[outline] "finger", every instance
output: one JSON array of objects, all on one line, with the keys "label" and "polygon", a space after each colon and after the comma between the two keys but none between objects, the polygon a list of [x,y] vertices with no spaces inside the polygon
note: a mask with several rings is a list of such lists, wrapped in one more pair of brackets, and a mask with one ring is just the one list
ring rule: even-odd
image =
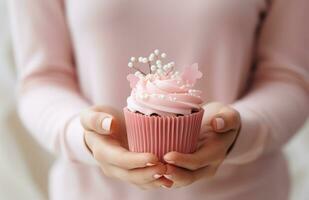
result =
[{"label": "finger", "polygon": [[160,178],[151,182],[145,184],[137,185],[139,187],[145,190],[157,188],[161,187],[164,188],[171,188],[173,184],[173,181],[167,179],[163,177]]},{"label": "finger", "polygon": [[184,186],[189,185],[195,181],[194,173],[191,171],[177,167],[176,167],[172,165],[167,165],[167,171],[165,175],[163,176],[167,179],[171,181],[173,181],[173,183],[172,187],[175,188],[183,187]]},{"label": "finger", "polygon": [[161,178],[166,171],[166,165],[165,165],[161,163],[160,164],[153,166],[141,168],[133,169],[128,171],[130,177],[138,184],[143,184],[151,182]]},{"label": "finger", "polygon": [[203,133],[206,133],[214,130],[212,126],[206,123],[204,123],[201,127],[200,134],[201,132],[200,137],[204,135]]},{"label": "finger", "polygon": [[238,112],[232,108],[228,107],[225,107],[221,108],[221,109],[219,113],[218,113],[212,118],[211,123],[212,126],[215,131],[221,133],[226,132],[230,130],[235,130],[239,129],[240,125],[240,116]]},{"label": "finger", "polygon": [[202,168],[211,164],[215,164],[221,161],[225,157],[226,153],[226,149],[228,145],[225,145],[225,140],[227,141],[232,134],[221,134],[219,135],[215,133],[213,133],[211,137],[213,137],[206,140],[204,142],[196,152],[190,154],[186,154],[178,152],[170,152],[164,155],[164,159],[167,163],[180,167],[191,170],[196,170]]},{"label": "finger", "polygon": [[135,169],[131,170],[127,170],[113,166],[106,168],[108,169],[104,168],[103,170],[106,175],[110,177],[114,177],[124,181],[127,181],[136,185],[144,189],[148,189],[162,186],[165,187],[169,187],[172,185],[172,181],[163,178],[163,175],[166,171],[166,165],[160,164],[159,165],[148,167]]},{"label": "finger", "polygon": [[171,165],[167,165],[167,171],[165,176],[164,174],[164,177],[172,181],[173,181],[173,188],[177,188],[186,186],[191,184],[203,178],[212,177],[214,176],[219,166],[220,165],[212,165],[193,171],[177,167]]},{"label": "finger", "polygon": [[104,135],[99,135],[93,132],[89,131],[85,131],[85,140],[90,149],[91,149],[96,160],[100,162],[106,162],[124,169],[131,169],[148,166],[155,165],[159,163],[158,157],[153,154],[149,153],[139,153],[131,152],[121,146],[120,142],[111,137]]},{"label": "finger", "polygon": [[185,154],[177,152],[173,151],[175,152],[170,152],[165,155],[164,154],[164,159],[167,163],[180,167],[185,168],[189,170],[196,170],[200,168],[205,167],[207,164],[206,158],[205,161],[200,158],[199,157],[197,154]]},{"label": "finger", "polygon": [[147,183],[154,186],[155,187],[170,188],[172,187],[173,183],[174,182],[170,180],[165,178],[163,175],[162,177],[156,180],[151,182],[152,183]]},{"label": "finger", "polygon": [[115,121],[114,117],[111,115],[103,112],[99,112],[91,109],[89,111],[89,109],[81,113],[81,123],[85,129],[89,131],[93,131],[97,133],[105,134],[109,134],[111,132],[112,128],[113,121]]}]

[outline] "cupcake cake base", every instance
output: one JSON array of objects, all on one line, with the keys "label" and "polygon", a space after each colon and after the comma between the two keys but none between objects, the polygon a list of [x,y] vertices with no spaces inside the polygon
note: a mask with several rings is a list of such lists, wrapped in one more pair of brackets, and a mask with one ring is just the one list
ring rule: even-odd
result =
[{"label": "cupcake cake base", "polygon": [[159,159],[163,162],[163,156],[167,153],[173,151],[184,153],[193,153],[196,149],[202,121],[204,110],[202,109],[197,112],[188,115],[178,116],[151,116],[145,115],[128,110],[128,108],[124,108],[124,113],[126,125],[129,148],[130,151],[137,152],[148,152],[157,155]]}]

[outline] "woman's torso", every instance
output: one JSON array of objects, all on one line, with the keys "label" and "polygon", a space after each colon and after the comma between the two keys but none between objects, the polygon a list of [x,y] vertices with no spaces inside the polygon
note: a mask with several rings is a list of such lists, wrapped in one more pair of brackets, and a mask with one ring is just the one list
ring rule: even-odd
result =
[{"label": "woman's torso", "polygon": [[[261,14],[267,11],[267,5],[266,0],[196,0],[188,1],[170,0],[146,1],[138,0],[132,1],[126,0],[86,1],[66,0],[65,5],[65,11],[74,49],[76,68],[81,90],[84,96],[94,104],[102,104],[116,110],[120,116],[130,90],[126,77],[130,70],[127,66],[128,58],[132,56],[145,56],[157,48],[167,53],[169,59],[176,61],[177,70],[197,61],[204,76],[196,86],[203,91],[203,97],[206,101],[220,101],[226,103],[232,103],[243,94],[249,82],[253,64],[256,38],[258,29],[261,22]],[[123,182],[105,177],[98,169],[72,163],[59,162],[53,169],[51,183],[51,194],[54,199],[159,199],[163,200],[172,198],[183,199],[230,199],[283,199],[287,196],[288,182],[287,172],[284,159],[279,151],[269,156],[245,165],[236,166],[223,164],[215,177],[209,180],[204,180],[183,189],[171,190],[142,191],[135,187]],[[65,177],[63,182],[54,181],[70,175],[67,183]],[[278,193],[280,188],[286,191]]]}]

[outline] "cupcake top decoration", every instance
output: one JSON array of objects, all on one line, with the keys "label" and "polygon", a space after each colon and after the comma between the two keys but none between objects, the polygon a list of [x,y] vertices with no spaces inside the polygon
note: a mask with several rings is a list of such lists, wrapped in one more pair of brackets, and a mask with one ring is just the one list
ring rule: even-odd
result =
[{"label": "cupcake top decoration", "polygon": [[[147,57],[131,57],[127,67],[134,69],[136,73],[126,76],[132,89],[131,95],[127,99],[128,109],[133,112],[139,112],[146,115],[172,116],[179,115],[187,115],[200,110],[203,102],[201,98],[201,91],[193,89],[193,87],[197,80],[201,78],[202,74],[198,69],[198,64],[194,64],[184,69],[181,73],[175,70],[175,62],[171,62],[165,63],[164,61],[167,57],[167,53],[161,53],[157,49]],[[141,70],[139,65],[147,64],[149,69],[148,73]]]}]

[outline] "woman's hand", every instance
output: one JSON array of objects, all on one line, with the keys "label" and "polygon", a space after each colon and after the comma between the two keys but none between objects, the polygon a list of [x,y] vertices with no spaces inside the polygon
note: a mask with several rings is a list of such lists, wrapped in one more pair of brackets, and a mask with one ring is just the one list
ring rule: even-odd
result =
[{"label": "woman's hand", "polygon": [[121,140],[120,134],[125,134],[118,121],[112,115],[105,113],[103,107],[92,107],[81,114],[81,122],[84,128],[85,138],[86,144],[99,164],[101,169],[106,176],[117,178],[124,181],[132,183],[143,189],[147,189],[161,187],[171,187],[172,182],[161,176],[166,172],[166,165],[159,163],[158,159],[155,155],[148,153],[139,153],[129,152],[125,147],[126,143]]},{"label": "woman's hand", "polygon": [[170,165],[167,165],[167,170],[164,176],[168,179],[174,182],[172,187],[182,187],[190,184],[202,178],[214,176],[218,168],[223,161],[235,142],[240,128],[240,117],[238,112],[232,108],[219,103],[210,103],[204,107],[205,111],[202,125],[198,148],[196,152],[192,154],[184,154],[176,152],[170,152],[165,155],[164,160]]}]

